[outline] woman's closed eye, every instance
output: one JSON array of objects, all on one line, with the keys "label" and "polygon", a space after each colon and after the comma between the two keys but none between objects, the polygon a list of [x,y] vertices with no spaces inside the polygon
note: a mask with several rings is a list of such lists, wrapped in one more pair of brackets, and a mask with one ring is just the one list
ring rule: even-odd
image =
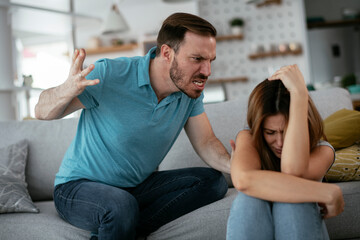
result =
[{"label": "woman's closed eye", "polygon": [[276,132],[277,131],[265,130],[265,134],[268,135],[274,135]]}]

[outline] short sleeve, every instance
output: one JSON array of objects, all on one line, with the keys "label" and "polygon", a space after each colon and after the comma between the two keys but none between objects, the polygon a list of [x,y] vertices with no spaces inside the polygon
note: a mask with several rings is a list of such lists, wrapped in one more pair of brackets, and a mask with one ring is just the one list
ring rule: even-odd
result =
[{"label": "short sleeve", "polygon": [[192,110],[190,114],[190,117],[193,117],[198,115],[204,112],[204,108],[203,101],[204,96],[202,92],[201,96],[196,99]]},{"label": "short sleeve", "polygon": [[100,101],[104,84],[106,80],[106,65],[107,67],[106,59],[101,59],[94,63],[95,67],[85,78],[89,80],[98,79],[100,80],[99,84],[92,86],[88,86],[78,97],[81,102],[85,107],[87,109],[88,109],[99,106]]},{"label": "short sleeve", "polygon": [[320,140],[317,145],[320,146],[327,146],[331,148],[333,152],[334,157],[333,160],[332,164],[334,163],[335,159],[335,150],[333,146],[328,142],[323,140]]}]

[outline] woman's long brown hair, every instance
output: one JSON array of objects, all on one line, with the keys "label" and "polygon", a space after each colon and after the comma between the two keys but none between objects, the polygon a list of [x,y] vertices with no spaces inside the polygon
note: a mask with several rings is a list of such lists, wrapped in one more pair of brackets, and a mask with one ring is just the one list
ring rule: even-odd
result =
[{"label": "woman's long brown hair", "polygon": [[[247,121],[252,137],[261,160],[262,169],[277,171],[281,171],[280,166],[280,159],[276,157],[276,156],[269,147],[264,138],[263,133],[263,126],[265,118],[281,113],[285,118],[287,124],[289,119],[290,94],[283,84],[281,80],[276,80],[270,81],[266,79],[255,87],[255,88],[250,95],[248,103]],[[308,126],[310,147],[310,151],[316,147],[319,140],[322,138],[326,139],[323,129],[322,119],[309,95],[308,106]]]}]

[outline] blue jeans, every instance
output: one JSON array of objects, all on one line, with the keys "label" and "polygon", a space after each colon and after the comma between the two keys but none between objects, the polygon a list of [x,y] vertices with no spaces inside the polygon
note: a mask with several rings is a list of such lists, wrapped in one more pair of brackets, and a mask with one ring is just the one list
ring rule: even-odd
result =
[{"label": "blue jeans", "polygon": [[268,240],[272,239],[281,240],[302,240],[329,239],[326,227],[319,211],[319,206],[315,203],[291,203],[271,202],[252,197],[240,192],[239,192],[232,205],[227,226],[227,240],[241,239],[262,240]]},{"label": "blue jeans", "polygon": [[228,188],[225,179],[221,173],[211,168],[188,168],[175,170],[155,172],[142,183],[133,188],[121,188],[108,185],[83,179],[69,182],[56,186],[54,193],[54,200],[57,211],[62,218],[74,226],[90,231],[100,239],[135,239],[136,236],[145,236],[156,230],[163,225],[179,217],[196,209],[220,199],[226,194]]}]

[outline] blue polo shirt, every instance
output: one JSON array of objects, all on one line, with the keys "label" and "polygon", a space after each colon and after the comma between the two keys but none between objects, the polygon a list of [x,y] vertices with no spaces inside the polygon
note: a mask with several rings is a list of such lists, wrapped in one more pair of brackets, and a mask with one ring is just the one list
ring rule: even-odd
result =
[{"label": "blue polo shirt", "polygon": [[134,187],[146,179],[158,166],[170,149],[189,117],[199,115],[204,111],[202,94],[198,99],[192,99],[181,92],[175,92],[168,96],[159,103],[156,95],[150,84],[149,71],[150,58],[155,58],[155,48],[152,48],[146,56],[142,57],[107,59],[101,59],[95,63],[95,69],[88,75],[86,79],[100,79],[100,84],[88,87],[78,98],[86,108],[82,111],[79,121],[76,135],[66,153],[55,179],[55,185],[78,179],[87,179],[119,187]]}]

